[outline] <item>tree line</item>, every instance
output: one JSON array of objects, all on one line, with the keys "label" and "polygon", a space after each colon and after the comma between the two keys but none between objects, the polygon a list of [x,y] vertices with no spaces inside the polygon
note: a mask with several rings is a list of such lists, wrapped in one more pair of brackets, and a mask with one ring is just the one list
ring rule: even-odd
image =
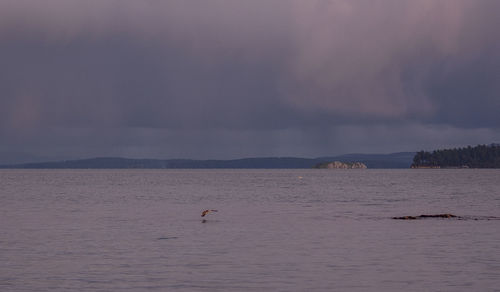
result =
[{"label": "tree line", "polygon": [[424,167],[457,168],[500,168],[500,144],[493,144],[489,145],[480,145],[473,147],[469,146],[464,148],[460,148],[437,150],[431,152],[423,151],[418,152],[414,155],[412,167]]}]

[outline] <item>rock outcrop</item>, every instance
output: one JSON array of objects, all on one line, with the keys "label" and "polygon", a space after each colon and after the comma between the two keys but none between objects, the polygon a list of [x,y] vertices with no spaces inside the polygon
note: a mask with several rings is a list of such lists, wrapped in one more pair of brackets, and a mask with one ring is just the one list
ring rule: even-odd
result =
[{"label": "rock outcrop", "polygon": [[415,216],[410,216],[392,217],[392,219],[403,220],[415,220],[419,219],[438,218],[448,219],[467,220],[500,220],[500,217],[487,215],[459,216],[447,213],[442,214],[423,215]]},{"label": "rock outcrop", "polygon": [[350,162],[346,163],[338,161],[333,161],[335,162],[330,162],[322,163],[315,165],[314,168],[323,169],[366,169],[367,167],[364,163],[358,162]]},{"label": "rock outcrop", "polygon": [[427,215],[411,216],[393,217],[392,218],[392,219],[405,220],[412,220],[430,218],[459,218],[461,217],[452,214],[446,213],[444,214],[437,214]]}]

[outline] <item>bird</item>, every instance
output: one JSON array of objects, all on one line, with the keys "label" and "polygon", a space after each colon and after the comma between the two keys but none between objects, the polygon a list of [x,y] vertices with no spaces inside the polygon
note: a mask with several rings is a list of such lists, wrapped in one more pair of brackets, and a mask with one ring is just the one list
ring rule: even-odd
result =
[{"label": "bird", "polygon": [[201,217],[204,217],[208,214],[212,212],[218,212],[218,210],[212,209],[209,209],[205,210],[202,212]]}]

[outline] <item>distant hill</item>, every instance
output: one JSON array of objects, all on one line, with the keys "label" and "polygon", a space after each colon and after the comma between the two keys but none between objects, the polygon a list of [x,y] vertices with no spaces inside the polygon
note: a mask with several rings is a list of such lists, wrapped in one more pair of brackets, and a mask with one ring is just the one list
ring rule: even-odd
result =
[{"label": "distant hill", "polygon": [[53,160],[53,158],[43,157],[23,152],[15,152],[10,151],[12,152],[0,152],[0,165],[3,164],[17,164],[26,163],[41,162]]},{"label": "distant hill", "polygon": [[401,152],[403,153],[385,154],[351,154],[331,157],[309,158],[283,157],[250,158],[227,160],[202,160],[180,159],[169,159],[165,160],[157,159],[136,159],[112,157],[71,160],[3,165],[0,168],[19,169],[239,169],[300,169],[311,168],[319,163],[334,161],[347,162],[360,162],[365,164],[369,168],[409,168],[415,153],[411,152]]}]

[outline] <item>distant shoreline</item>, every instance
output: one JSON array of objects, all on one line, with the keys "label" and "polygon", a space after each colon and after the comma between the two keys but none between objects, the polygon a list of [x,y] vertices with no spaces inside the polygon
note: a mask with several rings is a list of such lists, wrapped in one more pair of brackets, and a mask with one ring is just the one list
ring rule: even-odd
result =
[{"label": "distant shoreline", "polygon": [[454,169],[473,168],[500,168],[500,145],[494,143],[489,145],[478,145],[474,147],[469,146],[463,148],[443,149],[435,150],[431,152],[425,151],[416,152],[411,168],[425,169],[442,168]]},{"label": "distant shoreline", "polygon": [[277,157],[247,158],[227,160],[203,160],[181,159],[137,159],[114,157],[107,157],[71,160],[29,163],[0,165],[0,169],[311,169],[317,164],[334,161],[346,162],[357,161],[364,164],[369,168],[382,169],[400,169],[409,168],[415,152],[399,152],[401,153],[383,154],[351,154],[329,157],[308,158],[290,157]]}]

